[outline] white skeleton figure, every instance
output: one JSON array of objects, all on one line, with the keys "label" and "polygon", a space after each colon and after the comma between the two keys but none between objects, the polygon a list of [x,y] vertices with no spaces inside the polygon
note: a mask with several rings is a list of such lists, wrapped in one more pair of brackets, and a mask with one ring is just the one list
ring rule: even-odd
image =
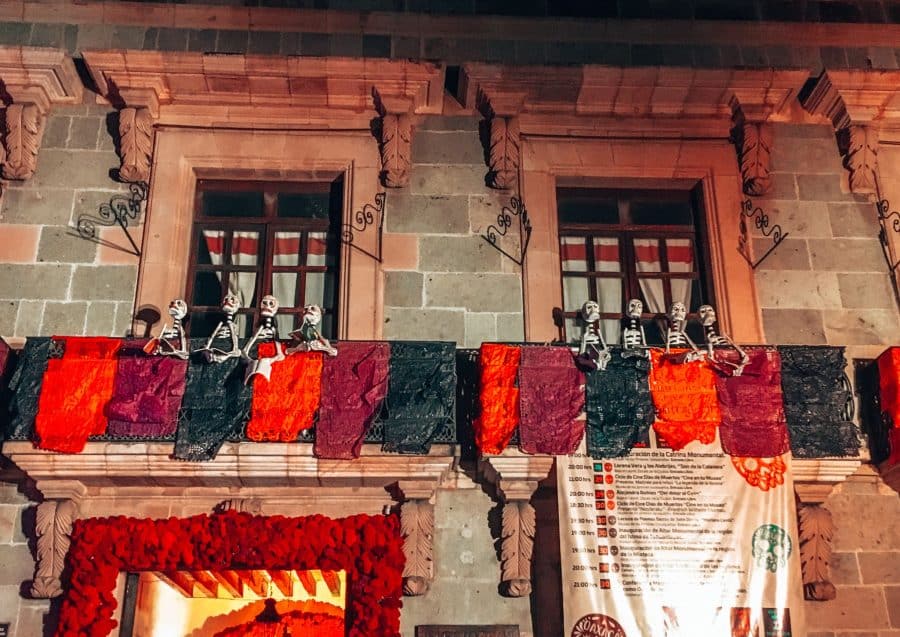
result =
[{"label": "white skeleton figure", "polygon": [[319,327],[321,323],[323,311],[318,305],[308,305],[304,307],[302,325],[289,334],[294,340],[299,341],[295,346],[288,348],[286,353],[290,355],[296,352],[321,351],[331,356],[337,356],[337,351],[326,338],[322,337]]},{"label": "white skeleton figure", "polygon": [[159,337],[150,341],[145,348],[147,352],[156,355],[173,356],[186,361],[189,357],[188,345],[183,325],[183,321],[189,312],[184,299],[174,299],[169,303],[168,312],[173,321],[171,328],[166,322],[162,328]]},{"label": "white skeleton figure", "polygon": [[715,309],[709,305],[703,305],[699,307],[698,311],[704,330],[704,337],[706,342],[707,354],[710,359],[715,359],[715,347],[731,347],[742,357],[737,365],[726,360],[721,362],[734,368],[733,375],[740,376],[744,368],[749,363],[749,357],[743,349],[738,345],[727,335],[718,333],[716,324],[717,318]]},{"label": "white skeleton figure", "polygon": [[[207,362],[214,363],[220,363],[232,358],[240,357],[242,353],[239,346],[237,328],[234,321],[235,316],[241,305],[237,296],[230,293],[225,296],[221,308],[224,314],[224,320],[220,321],[203,348],[199,350]],[[215,339],[230,339],[232,347],[228,351],[214,346]]]},{"label": "white skeleton figure", "polygon": [[666,334],[666,354],[670,353],[672,348],[690,348],[690,351],[685,355],[684,362],[688,362],[701,359],[704,355],[686,333],[686,319],[687,311],[683,302],[674,302],[671,307],[667,316],[668,322],[668,326]]},{"label": "white skeleton figure", "polygon": [[645,333],[641,318],[643,311],[643,303],[638,299],[630,299],[628,303],[627,310],[622,322],[622,341],[623,347],[622,356],[626,358],[638,356],[639,357],[649,357],[649,350],[647,346]]},{"label": "white skeleton figure", "polygon": [[[248,362],[244,383],[248,383],[254,374],[260,374],[269,380],[273,363],[284,360],[285,356],[283,347],[278,338],[277,325],[274,319],[279,307],[278,299],[271,295],[265,295],[260,302],[260,314],[262,318],[262,322],[253,336],[247,343],[242,351],[242,358]],[[275,356],[253,359],[250,354],[252,346],[260,339],[274,342]]]},{"label": "white skeleton figure", "polygon": [[579,352],[579,359],[588,367],[595,366],[603,371],[612,357],[600,329],[600,308],[598,303],[594,301],[586,301],[582,307],[581,314],[585,327],[582,336]]}]

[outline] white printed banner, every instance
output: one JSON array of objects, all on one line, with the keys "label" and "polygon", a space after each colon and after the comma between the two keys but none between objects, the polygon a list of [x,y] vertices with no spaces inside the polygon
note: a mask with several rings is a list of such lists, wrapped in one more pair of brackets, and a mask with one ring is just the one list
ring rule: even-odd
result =
[{"label": "white printed banner", "polygon": [[717,441],[713,446],[692,443],[682,450],[635,448],[628,457],[599,461],[583,454],[557,458],[565,637],[805,637],[797,523],[789,454],[775,458],[733,458],[722,453]]}]

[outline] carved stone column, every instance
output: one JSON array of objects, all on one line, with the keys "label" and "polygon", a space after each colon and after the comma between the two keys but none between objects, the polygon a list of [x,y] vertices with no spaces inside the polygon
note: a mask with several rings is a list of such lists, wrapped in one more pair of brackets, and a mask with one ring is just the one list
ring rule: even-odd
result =
[{"label": "carved stone column", "polygon": [[124,107],[119,112],[119,131],[120,141],[119,146],[121,161],[119,175],[121,180],[127,182],[149,182],[152,159],[152,151],[153,117],[149,108],[145,107]]},{"label": "carved stone column", "polygon": [[826,601],[836,599],[836,589],[831,580],[830,566],[834,528],[832,516],[823,504],[836,485],[842,482],[859,468],[860,460],[853,458],[819,460],[793,460],[794,485],[797,499],[801,565],[805,599],[813,601]]},{"label": "carved stone column", "polygon": [[66,557],[70,546],[73,524],[78,514],[79,503],[86,491],[81,483],[73,481],[54,481],[52,482],[38,482],[37,487],[43,494],[46,499],[37,506],[36,517],[36,558],[35,572],[30,593],[35,598],[53,598],[62,594],[61,576],[64,570]]},{"label": "carved stone column", "polygon": [[404,583],[404,594],[411,596],[423,595],[429,588],[434,576],[433,563],[434,505],[435,484],[426,482],[400,481],[398,486],[403,498],[400,511],[401,517],[401,530],[404,540],[404,553],[406,560],[403,573]]},{"label": "carved stone column", "polygon": [[850,124],[837,132],[839,148],[844,157],[844,167],[849,171],[849,183],[851,192],[862,194],[875,194],[877,189],[876,178],[879,137],[877,128],[873,125]]},{"label": "carved stone column", "polygon": [[3,178],[15,180],[25,180],[33,176],[37,162],[37,157],[46,121],[47,104],[24,102],[10,104],[5,108],[4,119],[4,153],[2,172]]},{"label": "carved stone column", "polygon": [[505,593],[512,597],[528,596],[532,590],[532,571],[531,566],[536,528],[535,509],[529,502],[540,481],[547,477],[553,465],[553,457],[530,456],[508,451],[502,456],[487,457],[479,459],[479,469],[484,478],[495,487],[497,498],[502,506],[501,539],[501,580]]},{"label": "carved stone column", "polygon": [[379,145],[382,164],[382,177],[384,185],[391,188],[400,188],[408,185],[410,176],[412,127],[410,114],[384,113],[381,118],[381,125]]},{"label": "carved stone column", "polygon": [[488,121],[490,129],[489,144],[489,180],[491,187],[498,189],[511,189],[516,187],[518,179],[518,172],[520,160],[520,143],[519,120],[517,116],[507,116],[493,115]]}]

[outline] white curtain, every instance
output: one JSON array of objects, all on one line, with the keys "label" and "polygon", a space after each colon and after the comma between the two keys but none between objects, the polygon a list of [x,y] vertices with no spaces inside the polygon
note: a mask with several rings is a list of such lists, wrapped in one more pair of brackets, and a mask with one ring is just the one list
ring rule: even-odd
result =
[{"label": "white curtain", "polygon": [[[661,273],[660,250],[660,239],[633,239],[637,273]],[[692,272],[694,263],[692,241],[688,239],[665,239],[669,272]],[[644,298],[646,311],[657,313],[666,313],[663,280],[652,278],[639,278],[640,288]],[[690,310],[692,293],[692,279],[674,279],[670,280],[672,296],[672,302],[681,301]]]}]

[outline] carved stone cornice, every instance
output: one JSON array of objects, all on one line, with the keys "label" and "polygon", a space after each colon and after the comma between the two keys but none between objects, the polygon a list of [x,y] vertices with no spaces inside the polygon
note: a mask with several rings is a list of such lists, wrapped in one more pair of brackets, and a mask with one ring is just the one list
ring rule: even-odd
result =
[{"label": "carved stone cornice", "polygon": [[535,509],[529,502],[540,481],[548,476],[553,466],[553,457],[527,455],[508,449],[502,456],[483,457],[479,459],[479,471],[486,481],[494,485],[498,499],[502,506],[501,533],[501,580],[506,594],[512,597],[521,597],[529,595],[532,589],[532,561],[536,523]]},{"label": "carved stone cornice", "polygon": [[832,492],[836,486],[842,483],[859,469],[862,463],[859,457],[848,457],[846,458],[807,459],[792,459],[792,472],[795,491],[801,503],[810,504],[822,504]]},{"label": "carved stone cornice", "polygon": [[844,164],[849,172],[850,191],[861,194],[875,194],[879,131],[886,128],[893,129],[900,127],[900,71],[829,70],[821,74],[802,102],[805,109],[815,115],[819,115],[830,121],[838,135],[839,147],[844,158]]},{"label": "carved stone cornice", "polygon": [[147,107],[161,125],[191,123],[196,126],[267,128],[312,128],[324,126],[330,121],[341,119],[349,125],[367,128],[372,117],[377,115],[376,100],[385,113],[441,113],[444,71],[441,65],[400,60],[333,58],[123,50],[93,51],[82,53],[89,71],[101,94],[113,104]]},{"label": "carved stone cornice", "polygon": [[37,158],[47,114],[53,104],[76,104],[81,102],[83,89],[71,59],[63,51],[55,49],[22,47],[0,47],[0,85],[4,89],[0,99],[0,107],[3,111],[3,146],[0,150],[3,177],[7,179],[22,180],[30,178],[36,169]]}]

